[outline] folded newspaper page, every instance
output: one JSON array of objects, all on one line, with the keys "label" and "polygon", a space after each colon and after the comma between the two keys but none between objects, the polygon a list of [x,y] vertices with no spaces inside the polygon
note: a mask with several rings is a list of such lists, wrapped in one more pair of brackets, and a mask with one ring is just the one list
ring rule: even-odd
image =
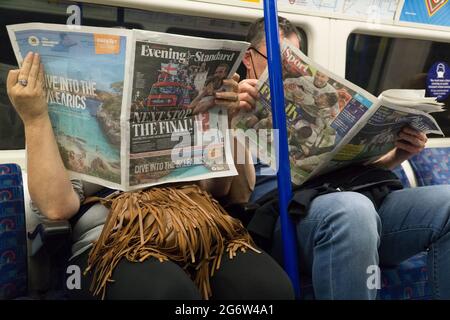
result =
[{"label": "folded newspaper page", "polygon": [[[312,177],[355,163],[368,163],[379,158],[394,148],[397,135],[402,128],[407,125],[426,133],[443,134],[437,123],[427,112],[442,111],[442,104],[437,103],[435,99],[424,98],[425,93],[414,90],[389,90],[377,98],[361,88],[323,68],[306,57],[299,49],[285,41],[282,45],[282,64],[288,134],[288,141],[292,182],[300,185]],[[232,121],[232,126],[245,130],[252,143],[262,145],[261,141],[269,141],[266,148],[258,147],[256,156],[264,163],[268,164],[276,170],[276,150],[275,145],[276,133],[272,132],[272,116],[268,73],[267,68],[258,81],[259,99],[253,112],[240,112]]]},{"label": "folded newspaper page", "polygon": [[51,121],[62,159],[72,177],[122,190],[131,190],[164,183],[190,181],[236,175],[227,135],[228,123],[227,110],[214,105],[214,92],[225,89],[222,80],[232,76],[240,63],[248,44],[243,42],[197,38],[148,31],[31,23],[7,26],[8,31],[19,65],[30,50],[39,53],[45,68],[45,85]]}]

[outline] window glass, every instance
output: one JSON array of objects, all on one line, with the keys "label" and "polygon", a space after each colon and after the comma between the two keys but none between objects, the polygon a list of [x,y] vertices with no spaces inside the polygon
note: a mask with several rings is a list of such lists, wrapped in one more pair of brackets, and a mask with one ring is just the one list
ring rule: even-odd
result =
[{"label": "window glass", "polygon": [[[12,47],[7,33],[6,26],[11,24],[34,22],[65,24],[69,15],[66,12],[68,5],[74,4],[74,2],[65,1],[31,0],[2,0],[0,3],[0,43],[5,44],[0,46],[0,150],[4,150],[23,149],[25,145],[23,127],[22,123],[9,101],[6,91],[6,81],[8,70],[17,68],[17,64]],[[85,25],[102,26],[117,26],[116,15],[117,8],[92,5],[82,5],[83,17],[82,21]]]},{"label": "window glass", "polygon": [[[251,23],[238,21],[184,15],[129,9],[125,9],[125,23],[139,25],[140,29],[157,31],[184,35],[202,37],[217,39],[230,39],[234,40],[245,41],[246,36],[249,27]],[[307,54],[307,39],[305,31],[301,28],[297,27],[301,37],[301,50]],[[243,80],[246,74],[245,67],[242,65],[237,71]]]},{"label": "window glass", "polygon": [[[425,89],[427,74],[432,65],[439,61],[450,63],[450,43],[425,40],[385,37],[359,34],[351,34],[347,42],[346,75],[347,79],[377,96],[384,90],[395,88],[414,89]],[[446,136],[450,136],[450,97],[444,101],[447,111],[433,114]]]},{"label": "window glass", "polygon": [[[5,44],[0,47],[0,150],[13,149],[24,149],[24,138],[23,125],[10,103],[6,93],[6,82],[7,74],[10,69],[17,68],[17,64],[6,29],[7,25],[20,23],[35,22],[65,24],[68,18],[67,7],[76,2],[60,0],[0,0],[0,43]],[[89,4],[81,3],[82,13],[82,24],[91,26],[135,28],[186,35],[223,39],[244,40],[250,23],[236,21],[148,11]],[[303,49],[307,48],[307,40],[305,32],[299,28],[300,33],[302,37],[301,41]],[[242,78],[246,75],[243,65],[238,71]]]}]

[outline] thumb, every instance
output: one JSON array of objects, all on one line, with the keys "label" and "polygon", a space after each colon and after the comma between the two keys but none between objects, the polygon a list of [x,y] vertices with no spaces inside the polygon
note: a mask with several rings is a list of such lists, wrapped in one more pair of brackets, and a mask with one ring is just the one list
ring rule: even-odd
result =
[{"label": "thumb", "polygon": [[234,81],[239,82],[240,78],[240,75],[236,73],[235,73],[232,78]]}]

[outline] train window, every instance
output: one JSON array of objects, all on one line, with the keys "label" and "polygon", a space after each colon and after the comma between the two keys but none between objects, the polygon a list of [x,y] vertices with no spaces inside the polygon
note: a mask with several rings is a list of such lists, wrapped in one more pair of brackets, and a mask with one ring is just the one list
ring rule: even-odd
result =
[{"label": "train window", "polygon": [[[358,34],[351,34],[347,43],[346,74],[347,79],[375,95],[379,95],[382,91],[393,88],[425,89],[427,73],[434,63],[438,61],[443,61],[450,64],[450,43],[423,40],[399,38],[386,37]],[[450,97],[445,102],[447,111],[435,114],[434,115],[446,136],[450,136]]]},{"label": "train window", "polygon": [[[157,31],[183,35],[219,39],[228,39],[241,41],[245,40],[251,22],[246,22],[230,20],[185,15],[147,11],[132,9],[125,9],[124,15],[126,23],[136,24],[140,26],[140,29]],[[302,51],[307,54],[308,41],[305,31],[301,28],[297,26],[301,39]],[[236,70],[242,80],[246,75],[246,70],[243,64]]]},{"label": "train window", "polygon": [[[24,138],[23,126],[19,118],[10,103],[6,91],[6,80],[8,71],[17,67],[17,63],[9,39],[6,28],[7,25],[20,23],[35,22],[65,24],[68,16],[66,12],[68,6],[75,3],[71,1],[47,0],[2,0],[0,3],[0,43],[8,44],[0,47],[0,150],[6,150],[23,149],[25,145]],[[83,15],[83,23],[87,25],[112,27],[117,25],[117,8],[94,5],[83,5],[82,9]]]},{"label": "train window", "polygon": [[[184,15],[154,12],[131,9],[125,9],[125,22],[140,25],[142,29],[192,36],[220,39],[229,39],[233,40],[244,41],[249,27],[251,23],[238,21]],[[302,50],[307,54],[307,39],[305,31],[301,28],[297,28],[301,37]],[[242,64],[238,71],[242,80],[245,76],[245,68]]]},{"label": "train window", "polygon": [[[176,14],[157,12],[82,3],[82,24],[91,26],[135,28],[186,35],[223,39],[244,40],[250,23],[244,22]],[[68,6],[77,2],[61,0],[1,0],[0,5],[0,43],[9,44],[0,47],[0,150],[11,149],[24,149],[24,134],[22,124],[10,103],[6,93],[6,77],[9,70],[17,67],[13,51],[9,43],[9,39],[5,26],[10,24],[34,22],[65,24],[68,16],[66,12]],[[306,54],[307,40],[305,32],[299,28],[301,38],[302,48]],[[245,68],[241,67],[238,71],[242,78],[245,74]]]}]

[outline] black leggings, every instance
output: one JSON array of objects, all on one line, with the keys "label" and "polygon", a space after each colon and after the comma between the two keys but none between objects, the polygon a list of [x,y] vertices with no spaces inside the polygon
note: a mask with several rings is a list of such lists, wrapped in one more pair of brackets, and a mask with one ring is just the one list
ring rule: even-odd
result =
[{"label": "black leggings", "polygon": [[[219,269],[211,279],[212,299],[219,300],[287,300],[294,299],[294,293],[289,278],[278,264],[266,253],[259,254],[249,250],[245,253],[240,252],[232,259],[224,255]],[[198,300],[202,298],[198,289],[186,273],[176,264],[170,261],[161,262],[153,257],[141,263],[135,263],[122,259],[116,267],[112,276],[113,282],[107,285],[105,299],[111,300],[118,299],[147,300]],[[100,297],[94,297],[89,290],[91,282],[92,272],[81,278],[81,289],[69,290],[69,298],[74,299],[96,299]],[[78,265],[83,273],[87,265],[88,252],[85,252],[70,262],[71,265]]]}]

